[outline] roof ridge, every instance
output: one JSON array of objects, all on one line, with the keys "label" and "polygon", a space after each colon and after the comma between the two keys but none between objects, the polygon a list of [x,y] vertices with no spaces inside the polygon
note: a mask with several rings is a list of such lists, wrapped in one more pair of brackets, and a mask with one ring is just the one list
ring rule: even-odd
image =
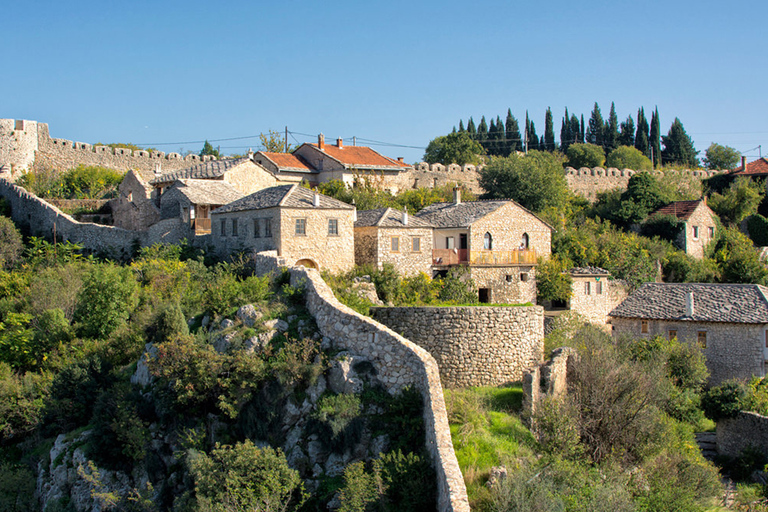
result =
[{"label": "roof ridge", "polygon": [[379,218],[375,225],[380,227],[384,221],[385,221],[389,214],[391,210],[391,207],[386,207],[383,213]]},{"label": "roof ridge", "polygon": [[284,194],[283,198],[279,201],[278,206],[282,207],[287,200],[292,194],[299,185],[300,184],[293,184],[288,191]]}]

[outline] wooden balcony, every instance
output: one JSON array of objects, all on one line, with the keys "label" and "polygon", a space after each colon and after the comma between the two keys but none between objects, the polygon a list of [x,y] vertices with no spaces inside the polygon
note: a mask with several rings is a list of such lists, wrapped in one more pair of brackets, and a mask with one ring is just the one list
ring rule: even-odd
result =
[{"label": "wooden balcony", "polygon": [[433,265],[453,265],[465,263],[468,263],[468,249],[433,249],[432,253]]},{"label": "wooden balcony", "polygon": [[538,255],[534,249],[501,251],[493,250],[485,250],[469,251],[465,249],[432,249],[433,266],[465,264],[482,266],[483,265],[536,265]]},{"label": "wooden balcony", "polygon": [[211,233],[211,218],[196,218],[191,221],[191,227],[195,232],[196,235],[209,234]]}]

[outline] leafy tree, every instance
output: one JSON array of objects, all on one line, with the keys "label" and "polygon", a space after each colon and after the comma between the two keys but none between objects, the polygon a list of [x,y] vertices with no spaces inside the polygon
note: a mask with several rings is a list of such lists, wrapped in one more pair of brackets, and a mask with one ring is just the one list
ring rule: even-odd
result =
[{"label": "leafy tree", "polygon": [[259,138],[262,146],[266,152],[283,153],[291,153],[296,148],[290,144],[286,145],[286,141],[282,138],[281,133],[270,129],[267,133],[260,133]]},{"label": "leafy tree", "polygon": [[692,140],[687,134],[679,118],[676,117],[667,135],[662,138],[664,149],[662,152],[662,158],[665,164],[675,164],[693,167],[699,167],[699,161],[697,157],[699,152],[695,150]]},{"label": "leafy tree", "polygon": [[636,148],[628,146],[621,146],[610,152],[606,161],[606,166],[621,169],[644,170],[649,171],[653,169],[653,165],[651,161],[638,150]]},{"label": "leafy tree", "polygon": [[650,127],[649,142],[652,153],[652,157],[654,167],[659,167],[661,164],[661,159],[660,138],[661,134],[660,129],[660,123],[658,111],[657,107],[653,113]]},{"label": "leafy tree", "polygon": [[741,155],[737,150],[729,146],[724,146],[713,142],[705,151],[704,165],[707,169],[716,170],[725,170],[734,169],[738,163]]},{"label": "leafy tree", "polygon": [[589,122],[588,128],[586,134],[586,143],[592,144],[603,147],[604,123],[603,118],[598,104],[595,101],[594,107]]},{"label": "leafy tree", "polygon": [[200,156],[204,156],[209,155],[219,158],[220,156],[219,150],[214,148],[213,147],[210,143],[206,140],[202,149],[200,153]]},{"label": "leafy tree", "polygon": [[622,193],[621,198],[621,205],[619,210],[616,214],[617,219],[626,225],[638,223],[645,219],[650,213],[660,207],[666,202],[662,196],[662,192],[656,179],[650,174],[646,172],[641,172],[633,175],[629,180],[627,190]]},{"label": "leafy tree", "polygon": [[577,169],[584,167],[590,168],[603,166],[605,162],[605,154],[602,147],[589,143],[577,143],[569,146],[567,151],[568,165]]},{"label": "leafy tree", "polygon": [[585,137],[585,123],[583,113],[580,120],[579,137],[577,141],[577,142],[582,143],[586,142]]},{"label": "leafy tree", "polygon": [[550,206],[560,208],[564,207],[570,200],[571,195],[566,183],[562,167],[562,159],[555,154],[537,151],[531,151],[528,155],[520,156],[513,154],[505,158],[492,158],[481,174],[480,185],[484,190],[488,191],[483,197],[492,199],[499,198],[511,198],[525,207],[534,211],[541,211]]},{"label": "leafy tree", "polygon": [[481,156],[485,154],[484,148],[466,132],[458,132],[443,136],[435,137],[428,145],[424,155],[424,160],[429,163],[443,163],[447,164],[454,163],[461,165],[470,164],[478,164],[481,160]]},{"label": "leafy tree", "polygon": [[637,129],[634,141],[634,147],[640,151],[643,155],[650,156],[649,125],[644,113],[644,109],[642,107],[638,110],[637,119]]},{"label": "leafy tree", "polygon": [[606,155],[618,147],[619,129],[619,125],[614,102],[612,102],[609,118],[604,127],[603,146]]},{"label": "leafy tree", "polygon": [[631,115],[624,121],[620,125],[620,132],[618,142],[619,146],[634,146],[635,128],[634,121]]},{"label": "leafy tree", "polygon": [[546,111],[545,118],[545,127],[543,148],[541,149],[548,151],[555,151],[555,138],[553,124],[553,118],[552,113],[550,108],[548,107]]},{"label": "leafy tree", "polygon": [[764,193],[762,187],[745,176],[739,176],[724,192],[723,194],[713,193],[708,201],[708,205],[720,218],[725,224],[734,226],[739,224],[743,220],[751,215],[755,214],[759,205],[763,201]]},{"label": "leafy tree", "polygon": [[12,220],[8,217],[0,216],[0,269],[5,268],[10,268],[18,262],[22,255],[24,248],[21,235]]},{"label": "leafy tree", "polygon": [[728,227],[720,230],[720,235],[714,247],[713,258],[721,269],[721,278],[723,282],[732,283],[750,283],[768,285],[768,268],[759,260],[759,255],[752,242],[749,238],[734,227]]},{"label": "leafy tree", "polygon": [[540,303],[545,300],[558,301],[565,301],[570,298],[572,290],[572,277],[566,271],[573,266],[567,258],[562,258],[554,253],[551,258],[539,262],[536,273],[537,301]]},{"label": "leafy tree", "polygon": [[510,108],[508,111],[505,123],[505,138],[507,147],[504,156],[506,156],[522,148],[522,139],[518,122],[516,118],[512,114]]},{"label": "leafy tree", "polygon": [[74,318],[81,336],[93,338],[105,338],[126,322],[138,303],[138,285],[130,269],[110,264],[96,264],[85,279],[79,294]]}]

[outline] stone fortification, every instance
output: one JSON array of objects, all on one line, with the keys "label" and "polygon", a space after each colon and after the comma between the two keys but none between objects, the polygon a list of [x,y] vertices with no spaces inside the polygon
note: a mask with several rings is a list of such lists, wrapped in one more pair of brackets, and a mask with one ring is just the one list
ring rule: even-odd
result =
[{"label": "stone fortification", "polygon": [[156,243],[178,243],[183,236],[182,225],[180,219],[170,219],[159,222],[145,231],[131,231],[119,228],[90,223],[80,223],[54,206],[4,179],[0,179],[0,194],[10,205],[12,218],[18,226],[32,235],[56,241],[67,241],[80,244],[88,251],[103,253],[117,259],[124,259],[130,256],[135,247],[152,245]]},{"label": "stone fortification", "polygon": [[392,393],[409,385],[420,391],[424,399],[424,418],[426,434],[426,445],[437,474],[438,498],[438,510],[448,512],[470,512],[464,481],[453,448],[437,363],[428,352],[377,322],[361,315],[337,301],[332,292],[316,270],[296,267],[291,269],[291,284],[295,286],[302,284],[305,289],[306,303],[322,334],[332,339],[335,347],[365,356],[375,367],[379,379]]},{"label": "stone fortification", "polygon": [[150,177],[159,168],[162,172],[186,168],[202,161],[207,161],[216,158],[209,156],[201,157],[195,154],[183,156],[178,153],[151,152],[83,143],[62,139],[51,138],[47,124],[26,120],[0,119],[0,166],[6,165],[6,177],[14,179],[25,171],[51,169],[60,171],[76,167],[81,164],[102,166],[122,171],[134,169]]},{"label": "stone fortification", "polygon": [[752,412],[740,411],[735,418],[718,420],[717,425],[717,450],[719,454],[731,457],[739,457],[745,449],[750,448],[756,449],[768,458],[768,417]]},{"label": "stone fortification", "polygon": [[371,308],[373,318],[426,349],[435,359],[440,369],[441,380],[446,387],[492,386],[521,381],[524,371],[540,363],[543,349],[543,308],[536,306],[508,307],[479,307],[383,307]]}]

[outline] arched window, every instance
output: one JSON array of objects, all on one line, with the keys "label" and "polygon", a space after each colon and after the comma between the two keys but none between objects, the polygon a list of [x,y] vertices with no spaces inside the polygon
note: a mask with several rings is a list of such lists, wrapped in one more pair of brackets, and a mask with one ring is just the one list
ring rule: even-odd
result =
[{"label": "arched window", "polygon": [[484,236],[484,249],[486,250],[490,250],[493,248],[492,235],[488,232],[486,232]]},{"label": "arched window", "polygon": [[527,233],[524,233],[522,236],[520,248],[524,250],[529,248],[529,237]]}]

